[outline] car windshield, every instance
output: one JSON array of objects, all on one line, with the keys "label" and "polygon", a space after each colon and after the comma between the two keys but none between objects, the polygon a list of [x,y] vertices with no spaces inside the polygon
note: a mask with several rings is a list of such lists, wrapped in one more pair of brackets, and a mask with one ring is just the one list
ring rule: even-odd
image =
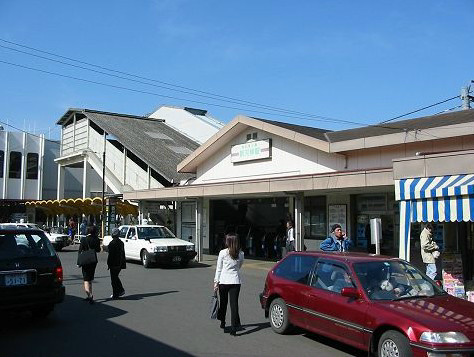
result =
[{"label": "car windshield", "polygon": [[398,300],[422,297],[429,297],[446,294],[445,292],[435,284],[425,275],[416,268],[408,263],[401,261],[376,261],[372,262],[354,263],[354,269],[359,280],[370,299],[375,300]]},{"label": "car windshield", "polygon": [[138,234],[138,238],[141,239],[150,239],[171,238],[175,238],[174,234],[167,228],[165,227],[137,227]]},{"label": "car windshield", "polygon": [[9,233],[7,234],[0,234],[0,260],[15,259],[29,257],[48,257],[56,255],[54,249],[47,238],[42,234],[21,234]]}]

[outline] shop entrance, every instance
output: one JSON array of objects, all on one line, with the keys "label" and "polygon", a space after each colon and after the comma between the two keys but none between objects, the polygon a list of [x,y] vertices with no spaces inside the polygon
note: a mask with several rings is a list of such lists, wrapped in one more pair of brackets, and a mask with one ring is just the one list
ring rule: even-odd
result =
[{"label": "shop entrance", "polygon": [[246,256],[267,259],[279,259],[281,256],[281,247],[285,244],[286,234],[285,223],[287,219],[292,218],[289,212],[288,198],[285,197],[273,198],[237,199],[227,200],[210,200],[210,254],[217,254],[219,250],[224,248],[225,233],[236,232],[239,236],[242,248]]}]

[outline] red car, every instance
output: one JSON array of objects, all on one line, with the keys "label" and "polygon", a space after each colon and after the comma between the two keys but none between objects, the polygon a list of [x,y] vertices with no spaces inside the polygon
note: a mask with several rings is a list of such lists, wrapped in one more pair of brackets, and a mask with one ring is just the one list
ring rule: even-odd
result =
[{"label": "red car", "polygon": [[263,292],[260,296],[260,303],[270,321],[272,329],[279,334],[285,333],[294,325],[369,352],[369,355],[383,357],[393,356],[408,357],[412,356],[447,357],[474,356],[474,304],[447,294],[422,272],[404,260],[396,258],[358,253],[293,252],[276,264],[268,274]]}]

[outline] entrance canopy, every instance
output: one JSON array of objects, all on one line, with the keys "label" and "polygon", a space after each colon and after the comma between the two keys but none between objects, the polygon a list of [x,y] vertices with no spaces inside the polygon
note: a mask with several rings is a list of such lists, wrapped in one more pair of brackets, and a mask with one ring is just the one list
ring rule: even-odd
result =
[{"label": "entrance canopy", "polygon": [[412,222],[449,222],[474,221],[474,174],[465,174],[461,175],[451,175],[395,180],[395,192],[396,200],[400,201],[400,241],[399,256],[404,259],[409,260],[410,252],[410,226]]}]

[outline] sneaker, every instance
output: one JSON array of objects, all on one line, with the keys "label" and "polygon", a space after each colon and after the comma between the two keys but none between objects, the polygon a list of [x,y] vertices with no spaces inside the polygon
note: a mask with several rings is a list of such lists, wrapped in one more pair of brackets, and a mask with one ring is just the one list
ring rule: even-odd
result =
[{"label": "sneaker", "polygon": [[125,290],[122,290],[119,294],[118,296],[120,297],[125,295]]}]

